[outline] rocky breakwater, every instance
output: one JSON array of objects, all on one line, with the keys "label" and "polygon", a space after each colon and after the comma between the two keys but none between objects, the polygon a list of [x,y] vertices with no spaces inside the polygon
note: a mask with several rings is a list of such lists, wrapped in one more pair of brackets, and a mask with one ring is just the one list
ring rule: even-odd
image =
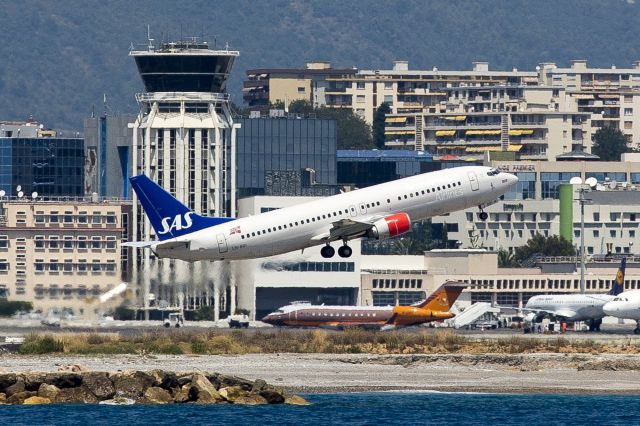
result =
[{"label": "rocky breakwater", "polygon": [[232,404],[254,405],[259,404],[288,404],[305,405],[309,403],[302,397],[288,393],[261,380],[251,381],[236,377],[213,373],[177,373],[160,370],[154,370],[149,372],[134,371],[112,373],[100,372],[18,373],[0,374],[0,404],[94,403],[109,404],[132,404],[136,403],[165,404],[175,403]]}]

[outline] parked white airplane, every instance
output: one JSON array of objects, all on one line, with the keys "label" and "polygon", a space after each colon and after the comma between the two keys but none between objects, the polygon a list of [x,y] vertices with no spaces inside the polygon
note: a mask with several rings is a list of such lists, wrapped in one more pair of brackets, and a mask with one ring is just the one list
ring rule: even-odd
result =
[{"label": "parked white airplane", "polygon": [[603,307],[603,311],[608,315],[619,318],[636,320],[636,327],[634,330],[634,334],[640,334],[640,290],[632,290],[623,292],[616,296],[613,300],[606,303]]},{"label": "parked white airplane", "polygon": [[624,279],[626,263],[626,258],[623,258],[615,278],[612,282],[610,291],[605,294],[575,294],[541,295],[534,296],[529,299],[523,310],[532,312],[525,318],[529,321],[538,321],[545,316],[550,316],[559,318],[570,322],[583,321],[589,321],[589,327],[590,331],[599,331],[602,322],[602,318],[607,315],[604,309],[605,304],[617,298],[616,296],[623,292],[624,288]]},{"label": "parked white airplane", "polygon": [[[474,206],[483,207],[494,202],[519,180],[516,176],[487,167],[477,166],[466,166],[422,174],[248,217],[236,219],[230,218],[204,217],[197,215],[144,175],[132,177],[130,181],[158,237],[158,241],[124,243],[128,246],[149,248],[159,257],[182,259],[187,261],[206,260],[229,260],[265,257],[324,244],[320,254],[327,259],[335,255],[335,250],[330,244],[336,241],[344,242],[337,251],[340,257],[349,257],[352,252],[347,241],[363,237],[382,239],[406,233],[411,229],[411,220],[418,220]],[[481,219],[486,220],[487,214],[481,211]]]}]

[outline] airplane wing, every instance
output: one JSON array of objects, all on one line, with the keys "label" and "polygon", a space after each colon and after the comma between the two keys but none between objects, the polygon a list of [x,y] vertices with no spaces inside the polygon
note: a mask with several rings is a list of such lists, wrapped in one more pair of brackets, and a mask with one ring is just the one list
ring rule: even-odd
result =
[{"label": "airplane wing", "polygon": [[523,308],[520,310],[530,312],[538,314],[548,315],[552,315],[556,317],[560,317],[568,319],[574,317],[577,313],[573,311],[569,310],[551,310],[539,309],[527,308]]},{"label": "airplane wing", "polygon": [[385,217],[384,215],[375,215],[358,220],[348,219],[342,219],[332,223],[332,227],[327,231],[316,235],[311,238],[314,241],[333,241],[348,238],[353,238],[361,236],[374,226],[372,225],[378,220]]}]

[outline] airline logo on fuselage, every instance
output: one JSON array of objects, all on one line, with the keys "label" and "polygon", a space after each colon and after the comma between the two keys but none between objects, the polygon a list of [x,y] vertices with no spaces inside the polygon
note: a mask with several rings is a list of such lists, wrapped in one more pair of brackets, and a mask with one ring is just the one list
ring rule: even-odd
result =
[{"label": "airline logo on fuselage", "polygon": [[173,218],[169,217],[166,217],[161,220],[162,227],[162,231],[159,231],[158,234],[163,235],[168,233],[174,230],[179,231],[183,229],[187,229],[191,227],[193,223],[191,216],[194,212],[187,212],[183,215],[177,215]]}]

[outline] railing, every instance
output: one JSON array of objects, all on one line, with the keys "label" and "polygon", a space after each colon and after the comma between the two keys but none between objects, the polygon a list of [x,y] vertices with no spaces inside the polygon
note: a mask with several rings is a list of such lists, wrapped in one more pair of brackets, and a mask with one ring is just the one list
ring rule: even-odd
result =
[{"label": "railing", "polygon": [[138,103],[144,102],[167,101],[180,101],[185,100],[211,102],[221,102],[230,100],[230,95],[227,93],[192,92],[154,92],[150,93],[146,92],[144,93],[137,93],[135,96]]}]

